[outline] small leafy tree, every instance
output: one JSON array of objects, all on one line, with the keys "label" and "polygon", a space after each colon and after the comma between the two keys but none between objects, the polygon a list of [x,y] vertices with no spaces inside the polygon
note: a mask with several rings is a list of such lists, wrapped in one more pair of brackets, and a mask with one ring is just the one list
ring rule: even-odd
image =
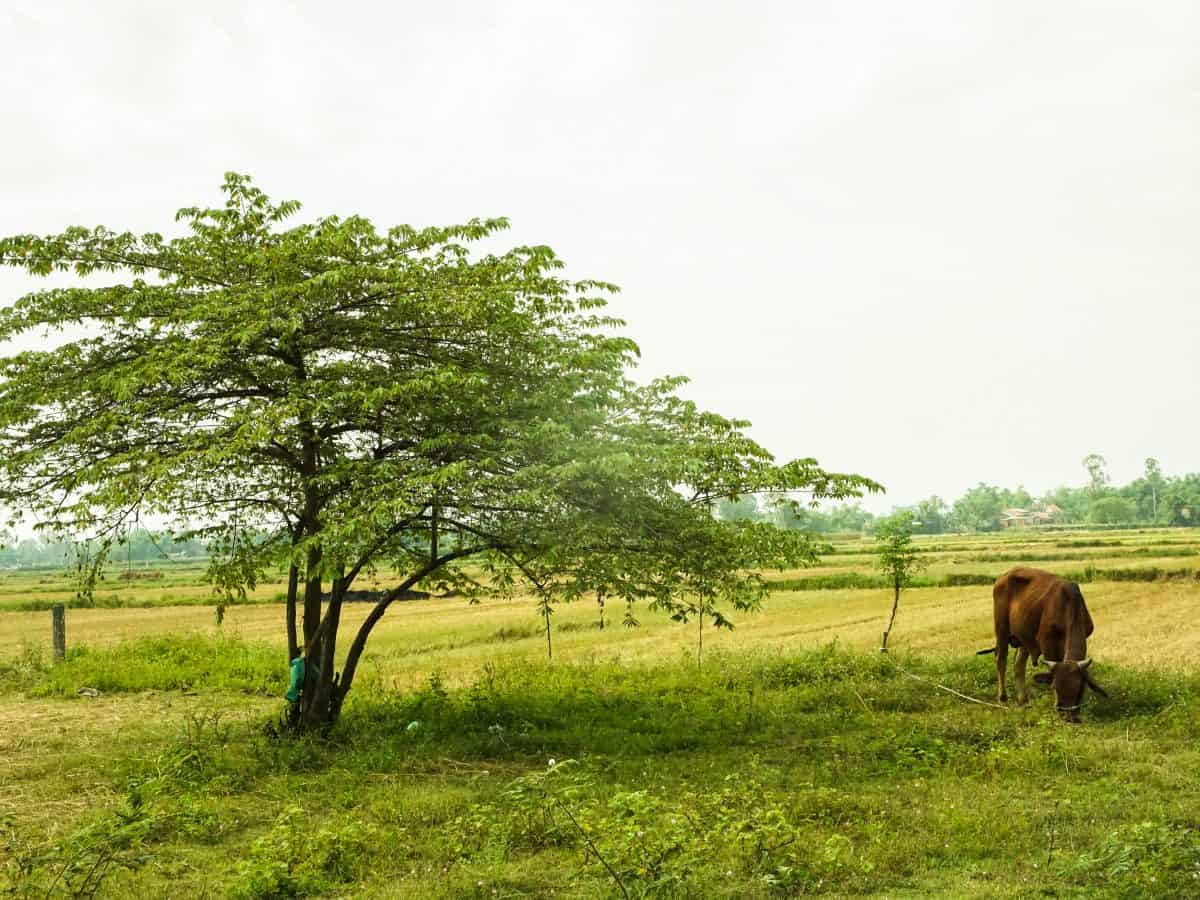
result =
[{"label": "small leafy tree", "polygon": [[[838,499],[879,488],[865,477],[828,473],[810,459],[780,464],[744,434],[747,423],[705,413],[675,395],[681,378],[637,385],[628,376],[638,348],[603,311],[610,284],[561,277],[562,264],[547,246],[525,246],[497,254],[473,253],[470,245],[506,228],[503,218],[440,228],[377,228],[365,218],[332,216],[285,228],[299,203],[274,203],[244,175],[228,174],[223,206],[182,208],[178,238],[76,226],[48,236],[26,234],[0,239],[0,262],[35,275],[74,273],[86,283],[32,292],[0,312],[0,341],[46,332],[65,332],[65,342],[0,359],[0,502],[51,530],[110,542],[140,516],[166,517],[214,550],[210,577],[233,597],[277,566],[289,574],[285,622],[289,661],[302,676],[288,720],[295,730],[323,729],[337,720],[370,636],[391,605],[419,584],[483,590],[459,565],[478,559],[502,588],[526,579],[536,587],[549,627],[550,601],[589,591],[678,609],[682,592],[744,606],[762,591],[747,566],[801,559],[812,553],[811,538],[791,532],[783,538],[713,519],[710,510],[719,499],[791,491]],[[341,613],[346,593],[361,574],[394,574],[341,655]]]},{"label": "small leafy tree", "polygon": [[787,532],[769,523],[743,522],[732,528],[698,520],[693,526],[676,531],[674,540],[663,546],[664,555],[658,564],[660,582],[654,593],[653,607],[667,610],[674,620],[685,623],[695,619],[697,631],[696,656],[698,669],[702,666],[705,619],[715,628],[732,629],[734,624],[722,610],[752,611],[759,609],[768,592],[768,585],[758,572],[768,568],[782,569],[814,565],[825,546],[811,541],[797,541],[795,532]]},{"label": "small leafy tree", "polygon": [[910,584],[913,576],[925,566],[912,542],[915,521],[911,511],[903,510],[878,523],[876,527],[876,537],[879,568],[891,584],[894,592],[893,603],[888,624],[882,636],[880,652],[887,652],[887,644],[897,613],[901,590]]}]

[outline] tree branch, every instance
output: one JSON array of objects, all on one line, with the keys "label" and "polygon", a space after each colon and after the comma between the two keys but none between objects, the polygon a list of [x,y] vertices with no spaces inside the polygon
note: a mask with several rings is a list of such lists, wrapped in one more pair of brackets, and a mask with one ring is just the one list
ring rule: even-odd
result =
[{"label": "tree branch", "polygon": [[452,561],[479,553],[489,549],[486,545],[466,548],[461,548],[428,561],[415,572],[381,598],[362,623],[348,653],[336,701],[338,708],[352,684],[359,660],[371,632],[391,604],[414,585],[433,572]]}]

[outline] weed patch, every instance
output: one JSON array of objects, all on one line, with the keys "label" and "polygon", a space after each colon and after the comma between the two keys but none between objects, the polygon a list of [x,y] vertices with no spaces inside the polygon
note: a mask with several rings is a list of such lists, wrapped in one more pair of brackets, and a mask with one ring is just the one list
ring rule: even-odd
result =
[{"label": "weed patch", "polygon": [[1200,832],[1195,825],[1182,825],[1152,821],[1145,821],[1124,826],[1111,832],[1092,850],[1079,855],[1062,868],[1063,875],[1072,881],[1089,883],[1098,889],[1102,888],[1111,896],[1135,898],[1197,896],[1200,892]]},{"label": "weed patch", "polygon": [[247,857],[236,864],[236,875],[229,896],[243,900],[269,900],[322,895],[360,879],[365,873],[370,855],[368,851],[377,837],[377,830],[373,825],[346,818],[336,822],[316,825],[299,805],[293,804],[280,814],[269,831],[254,840]]}]

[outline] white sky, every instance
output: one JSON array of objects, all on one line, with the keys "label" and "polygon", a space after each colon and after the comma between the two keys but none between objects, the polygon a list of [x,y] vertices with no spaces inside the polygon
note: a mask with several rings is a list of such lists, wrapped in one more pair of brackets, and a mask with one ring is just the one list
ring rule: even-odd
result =
[{"label": "white sky", "polygon": [[[0,13],[0,74],[7,92],[0,145],[0,235],[91,224],[169,232],[176,207],[215,202],[224,170],[249,172],[273,197],[302,199],[306,215],[364,213],[380,224],[449,224],[472,216],[509,215],[511,243],[549,243],[569,262],[571,275],[612,280],[625,288],[613,306],[643,349],[642,377],[679,372],[694,379],[686,394],[716,412],[752,419],[752,434],[780,457],[815,455],[827,468],[871,474],[890,489],[877,512],[936,493],[951,500],[978,480],[1039,490],[1084,480],[1083,455],[1104,453],[1115,481],[1133,479],[1151,454],[1172,474],[1200,469],[1200,305],[1196,221],[1200,208],[1200,6],[1193,2],[1069,2],[505,3],[214,2],[160,5],[105,2],[6,5]],[[0,271],[0,303],[27,289],[18,274]]]}]

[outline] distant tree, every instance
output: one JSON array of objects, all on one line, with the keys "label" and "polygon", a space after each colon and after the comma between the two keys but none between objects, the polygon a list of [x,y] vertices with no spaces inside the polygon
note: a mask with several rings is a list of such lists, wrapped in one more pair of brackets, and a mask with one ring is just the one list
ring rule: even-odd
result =
[{"label": "distant tree", "polygon": [[945,501],[935,495],[919,502],[914,512],[916,520],[919,524],[915,527],[920,533],[931,534],[940,534],[948,530],[951,512]]},{"label": "distant tree", "polygon": [[723,498],[718,502],[717,513],[719,519],[729,522],[744,521],[758,521],[761,516],[755,496],[747,495],[735,499]]},{"label": "distant tree", "polygon": [[[225,590],[244,589],[279,565],[288,571],[285,623],[289,661],[303,659],[304,680],[288,724],[297,731],[324,729],[337,720],[372,631],[392,604],[420,584],[479,590],[460,562],[471,557],[502,582],[527,577],[544,601],[582,591],[650,600],[673,612],[690,590],[713,621],[719,602],[745,607],[765,590],[748,566],[811,559],[814,543],[803,534],[716,521],[710,509],[722,497],[791,491],[840,500],[879,487],[867,479],[825,472],[811,459],[780,464],[743,433],[747,423],[706,413],[676,396],[680,378],[639,385],[627,376],[638,349],[603,312],[610,284],[564,279],[560,260],[545,246],[518,247],[496,255],[468,247],[505,229],[505,220],[476,220],[448,228],[376,227],[363,217],[328,217],[286,228],[299,203],[274,203],[245,176],[229,174],[220,207],[179,210],[180,238],[76,226],[46,237],[26,234],[0,239],[0,262],[34,274],[103,275],[102,284],[37,290],[0,310],[0,342],[69,327],[77,335],[56,347],[0,358],[0,503],[59,532],[113,541],[144,512],[198,526],[211,551],[210,578]],[[341,614],[347,590],[366,571],[395,576],[344,644]],[[700,571],[680,569],[695,560],[709,560]]]},{"label": "distant tree", "polygon": [[1127,524],[1133,522],[1136,514],[1134,505],[1124,498],[1113,495],[1098,498],[1090,504],[1089,513],[1089,520],[1096,524]]},{"label": "distant tree", "polygon": [[1089,482],[1088,487],[1090,494],[1093,499],[1097,498],[1103,493],[1110,481],[1107,471],[1107,462],[1103,456],[1093,453],[1085,457],[1082,463],[1088,474]]},{"label": "distant tree", "polygon": [[1158,497],[1164,485],[1164,480],[1159,461],[1154,458],[1146,458],[1143,479],[1150,493],[1151,507],[1149,521],[1158,522]]},{"label": "distant tree", "polygon": [[6,565],[21,567],[57,568],[69,564],[74,552],[69,542],[47,537],[37,537],[17,538],[10,534],[4,544],[4,549],[0,553],[0,559]]},{"label": "distant tree", "polygon": [[771,498],[764,519],[785,530],[820,533],[827,530],[825,518],[819,511],[812,509],[809,505],[789,497]]},{"label": "distant tree", "polygon": [[1200,473],[1192,473],[1184,476],[1166,479],[1160,499],[1160,521],[1165,524],[1181,526],[1200,526]]},{"label": "distant tree", "polygon": [[1004,502],[1003,497],[999,489],[981,482],[969,490],[953,504],[952,519],[957,529],[970,531],[989,531],[998,529]]},{"label": "distant tree", "polygon": [[882,636],[880,652],[887,652],[887,644],[897,612],[901,591],[910,584],[914,574],[925,566],[912,542],[914,519],[911,510],[902,510],[876,524],[875,534],[879,568],[894,589],[893,604],[888,624]]},{"label": "distant tree", "polygon": [[847,503],[831,507],[825,515],[827,523],[826,532],[833,533],[861,532],[874,521],[875,516],[866,510],[858,503]]},{"label": "distant tree", "polygon": [[1062,510],[1060,521],[1067,523],[1080,523],[1087,520],[1089,504],[1089,497],[1086,489],[1063,486],[1050,491],[1041,498],[1041,502],[1045,505],[1053,505]]},{"label": "distant tree", "polygon": [[1031,494],[1023,486],[1019,486],[1015,491],[1006,489],[1000,490],[1001,498],[1004,508],[1014,508],[1027,510],[1031,508],[1034,502]]},{"label": "distant tree", "polygon": [[762,518],[771,521],[779,528],[821,534],[862,532],[875,517],[856,503],[835,505],[825,510],[815,508],[809,503],[799,502],[792,497],[772,499],[769,513]]}]

